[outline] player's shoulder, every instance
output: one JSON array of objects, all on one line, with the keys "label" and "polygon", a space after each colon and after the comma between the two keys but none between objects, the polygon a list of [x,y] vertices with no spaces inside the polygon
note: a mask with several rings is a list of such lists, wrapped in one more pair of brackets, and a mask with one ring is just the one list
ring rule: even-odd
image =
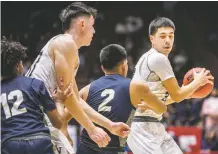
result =
[{"label": "player's shoulder", "polygon": [[67,34],[63,34],[59,35],[51,42],[51,46],[54,47],[63,46],[61,47],[66,46],[66,47],[71,46],[76,47],[76,43],[71,35]]},{"label": "player's shoulder", "polygon": [[163,54],[152,48],[149,52],[148,54],[149,58],[152,58],[158,60],[156,61],[163,59],[168,59],[166,55]]},{"label": "player's shoulder", "polygon": [[16,82],[22,83],[23,87],[29,88],[32,87],[39,87],[44,83],[42,81],[35,78],[28,77],[24,76],[20,76],[16,78]]},{"label": "player's shoulder", "polygon": [[31,84],[34,79],[34,78],[23,76],[18,76],[20,77],[16,77],[16,80],[21,83],[26,84]]},{"label": "player's shoulder", "polygon": [[161,65],[159,66],[165,65],[168,61],[169,63],[169,60],[167,56],[155,50],[151,51],[148,55],[148,64],[150,65],[154,65],[152,64],[157,65]]}]

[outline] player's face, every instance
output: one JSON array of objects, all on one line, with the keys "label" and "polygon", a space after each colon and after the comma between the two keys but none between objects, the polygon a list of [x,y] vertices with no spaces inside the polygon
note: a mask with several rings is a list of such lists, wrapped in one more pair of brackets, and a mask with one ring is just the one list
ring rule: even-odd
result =
[{"label": "player's face", "polygon": [[158,28],[157,32],[155,34],[150,36],[150,39],[152,43],[153,48],[154,48],[158,51],[164,54],[169,54],[171,51],[173,46],[174,40],[174,29],[171,27],[160,27],[162,28]]},{"label": "player's face", "polygon": [[94,21],[95,21],[93,17],[94,16],[91,16],[87,18],[86,19],[84,23],[83,34],[83,38],[84,46],[89,46],[91,43],[93,36],[95,32],[94,25]]}]

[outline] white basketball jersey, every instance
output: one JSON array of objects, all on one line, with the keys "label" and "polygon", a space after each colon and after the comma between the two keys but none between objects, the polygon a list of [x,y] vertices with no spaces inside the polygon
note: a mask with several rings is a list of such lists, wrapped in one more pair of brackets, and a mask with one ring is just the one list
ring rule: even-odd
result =
[{"label": "white basketball jersey", "polygon": [[[152,47],[149,51],[142,55],[137,64],[135,68],[135,72],[133,78],[133,80],[142,80],[146,82],[152,92],[161,100],[165,102],[169,94],[168,93],[162,82],[163,81],[168,79],[172,77],[175,77],[170,63],[167,56],[161,53],[160,53],[153,48]],[[146,110],[143,112],[137,109],[135,115],[136,116],[149,116],[154,117],[160,120],[162,119],[162,114],[160,115],[151,110]],[[161,96],[157,95],[159,94],[164,94]]]},{"label": "white basketball jersey", "polygon": [[[32,77],[40,80],[43,81],[47,89],[49,90],[49,88],[53,89],[53,91],[56,87],[54,86],[57,85],[56,76],[54,65],[53,61],[52,60],[49,55],[49,46],[52,41],[58,37],[61,36],[65,35],[66,36],[72,37],[71,35],[67,34],[60,34],[50,39],[45,46],[44,46],[35,60],[26,74],[27,77]],[[79,65],[78,66],[75,71],[75,75],[76,75]]]}]

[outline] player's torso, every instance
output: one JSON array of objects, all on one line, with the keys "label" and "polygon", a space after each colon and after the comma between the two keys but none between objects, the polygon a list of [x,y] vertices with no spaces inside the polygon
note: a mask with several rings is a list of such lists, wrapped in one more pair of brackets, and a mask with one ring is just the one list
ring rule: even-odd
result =
[{"label": "player's torso", "polygon": [[46,129],[43,122],[43,115],[40,107],[40,103],[38,99],[39,96],[32,91],[31,90],[30,83],[31,85],[32,80],[31,78],[21,77],[15,77],[17,78],[3,80],[1,83],[1,136],[2,142],[4,142],[9,139],[13,137],[18,137],[35,133],[43,132],[49,135],[49,131],[47,127]]},{"label": "player's torso", "polygon": [[[56,75],[54,65],[54,61],[52,55],[52,51],[50,50],[50,46],[51,42],[59,37],[64,36],[71,37],[70,35],[66,34],[60,34],[50,39],[47,44],[43,47],[38,56],[35,60],[26,74],[27,77],[32,77],[40,80],[44,82],[45,86],[49,89],[49,88],[54,89],[56,88],[57,81],[56,80]],[[78,56],[78,61],[76,62],[78,65],[76,65],[76,68],[71,68],[74,69],[75,75],[76,75],[79,66],[79,58]]]},{"label": "player's torso", "polygon": [[[120,76],[121,75],[111,75],[109,76],[105,76],[91,83],[87,100],[87,103],[93,108],[104,116],[115,122],[123,122],[129,124],[130,124],[131,121],[135,111],[130,101],[129,90],[130,79],[125,78]],[[113,135],[107,131],[111,138],[111,140],[108,146],[108,148],[113,147],[123,147],[125,144],[125,140],[121,139],[117,136]],[[87,145],[91,145],[94,143],[88,136],[87,132],[83,130],[82,139],[83,142],[89,144]]]},{"label": "player's torso", "polygon": [[[168,93],[161,80],[159,76],[154,72],[150,70],[148,62],[150,56],[157,53],[158,52],[153,49],[152,49],[148,51],[148,52],[141,56],[141,57],[136,65],[135,70],[134,77],[133,75],[133,80],[141,80],[145,81],[148,86],[152,92],[152,93],[156,94],[156,95],[160,100],[165,101],[168,96]],[[136,116],[149,116],[154,117],[160,120],[162,119],[162,115],[157,114],[153,111],[151,110],[147,110],[143,112],[137,109],[135,115]],[[142,65],[142,63],[146,64],[147,65]],[[164,95],[159,95],[157,94],[162,94]]]}]

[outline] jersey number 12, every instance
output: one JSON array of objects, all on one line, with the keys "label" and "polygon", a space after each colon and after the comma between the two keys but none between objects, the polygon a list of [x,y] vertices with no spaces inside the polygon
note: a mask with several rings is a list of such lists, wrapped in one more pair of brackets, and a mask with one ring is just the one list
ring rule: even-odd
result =
[{"label": "jersey number 12", "polygon": [[[1,102],[6,118],[7,119],[13,116],[27,112],[26,108],[21,108],[19,109],[20,104],[23,102],[23,93],[19,90],[13,90],[15,91],[11,91],[7,97],[6,93],[1,94]],[[13,101],[15,96],[16,99],[14,103],[13,104],[13,108],[12,106],[11,111],[8,104],[8,101]]]}]

